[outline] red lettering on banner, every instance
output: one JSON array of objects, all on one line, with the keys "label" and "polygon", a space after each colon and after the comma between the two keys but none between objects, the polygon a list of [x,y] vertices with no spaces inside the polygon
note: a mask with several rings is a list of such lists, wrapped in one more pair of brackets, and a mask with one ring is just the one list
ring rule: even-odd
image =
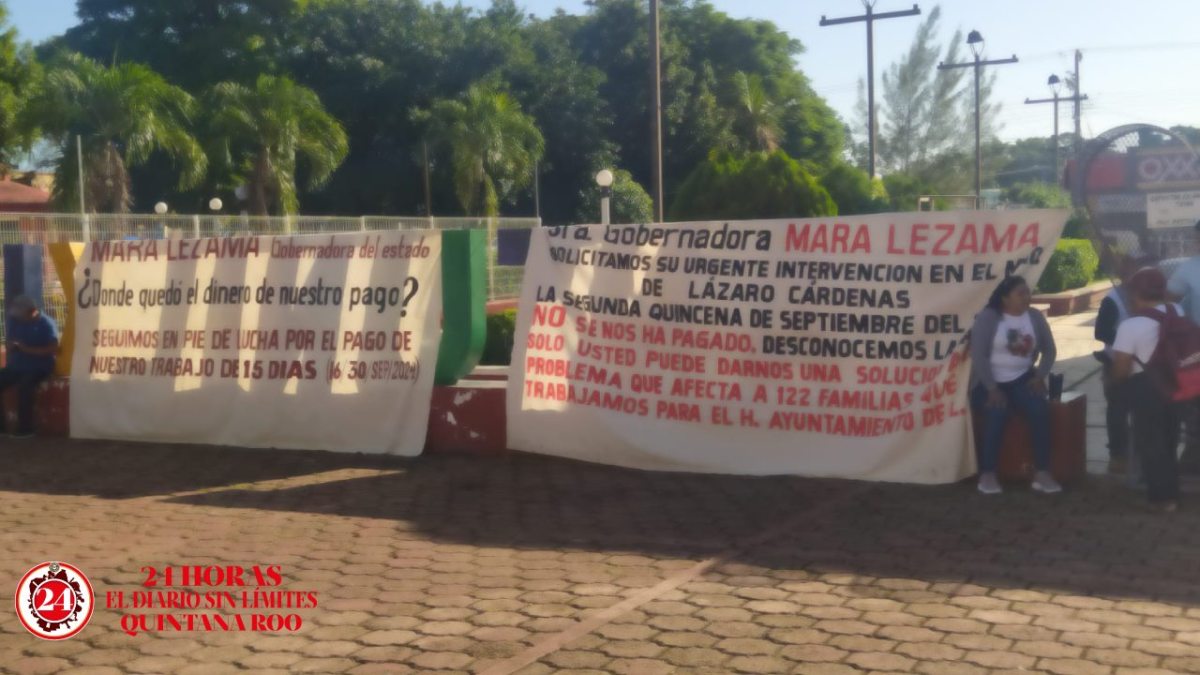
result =
[{"label": "red lettering on banner", "polygon": [[693,378],[679,378],[674,381],[670,395],[680,397],[719,400],[726,401],[731,400],[738,401],[742,400],[740,383],[709,381]]},{"label": "red lettering on banner", "polygon": [[633,323],[617,323],[605,321],[599,321],[585,317],[581,317],[576,320],[576,332],[582,335],[622,341],[633,342],[637,340],[637,332]]},{"label": "red lettering on banner", "polygon": [[659,400],[656,405],[656,417],[662,419],[691,422],[701,422],[700,409],[698,405],[685,403],[678,403]]},{"label": "red lettering on banner", "polygon": [[636,353],[633,348],[624,348],[598,344],[584,340],[579,340],[578,353],[580,357],[587,358],[615,365],[622,365],[633,366],[637,364]]},{"label": "red lettering on banner", "polygon": [[559,305],[554,305],[547,307],[543,304],[539,303],[534,306],[533,321],[534,325],[549,325],[553,327],[560,327],[564,325],[566,318],[566,313],[565,308]]},{"label": "red lettering on banner", "polygon": [[705,373],[705,357],[672,352],[658,351],[651,351],[646,354],[645,364],[647,368],[656,367],[662,370],[690,373]]},{"label": "red lettering on banner", "polygon": [[789,223],[784,250],[808,253],[871,253],[871,243],[869,229],[865,224],[854,226],[844,223],[838,223],[831,225],[824,223],[806,223],[799,229],[795,223]]},{"label": "red lettering on banner", "polygon": [[618,388],[622,386],[621,374],[615,371],[610,373],[607,369],[587,364],[577,363],[573,364],[563,359],[536,357],[531,356],[526,358],[526,374],[544,376],[583,381],[588,383]]},{"label": "red lettering on banner", "polygon": [[756,352],[751,335],[721,331],[701,330],[693,330],[678,328],[673,328],[671,335],[671,342],[672,346],[688,348],[710,349],[748,353]]},{"label": "red lettering on banner", "polygon": [[893,255],[928,256],[941,256],[960,255],[965,253],[976,254],[1008,253],[1026,248],[1037,248],[1040,244],[1040,224],[1035,222],[1022,227],[1014,223],[1003,227],[988,223],[981,226],[971,223],[956,226],[952,224],[915,224],[911,226],[906,240],[897,231],[897,226],[893,225],[889,228],[887,252]]},{"label": "red lettering on banner", "polygon": [[612,392],[602,391],[586,386],[577,387],[573,384],[551,383],[533,380],[525,380],[525,397],[529,398],[584,405],[645,417],[649,414],[649,404],[645,399]]},{"label": "red lettering on banner", "polygon": [[885,435],[901,431],[912,431],[915,427],[915,418],[912,412],[906,412],[890,417],[877,417],[842,415],[818,412],[777,411],[773,413],[768,428],[777,430],[809,432],[851,437],[872,437]]}]

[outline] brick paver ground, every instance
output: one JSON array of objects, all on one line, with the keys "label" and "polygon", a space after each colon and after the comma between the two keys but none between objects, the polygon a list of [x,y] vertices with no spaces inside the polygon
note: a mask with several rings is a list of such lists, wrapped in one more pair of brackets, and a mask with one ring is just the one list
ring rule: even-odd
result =
[{"label": "brick paver ground", "polygon": [[503,673],[726,673],[987,672],[1126,673],[1200,672],[1200,491],[1191,483],[1184,511],[1168,516],[1146,513],[1137,494],[1098,476],[1054,498],[1019,489],[987,499],[965,485],[924,487],[813,480],[643,473],[534,457],[381,459],[324,454],[77,442],[33,442],[0,448],[0,582],[10,589],[27,568],[43,560],[66,560],[87,571],[97,592],[140,590],[143,566],[280,564],[286,590],[316,591],[319,608],[299,611],[305,626],[293,635],[152,631],[132,638],[120,631],[121,612],[100,607],[84,633],[63,643],[40,642],[23,631],[11,610],[0,612],[0,669],[10,673],[442,672]]}]

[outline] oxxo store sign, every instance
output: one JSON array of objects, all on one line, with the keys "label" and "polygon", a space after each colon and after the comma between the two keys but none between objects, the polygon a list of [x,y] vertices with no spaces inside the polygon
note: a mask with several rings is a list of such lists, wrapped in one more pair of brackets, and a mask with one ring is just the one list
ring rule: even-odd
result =
[{"label": "oxxo store sign", "polygon": [[1147,227],[1152,230],[1176,229],[1191,227],[1200,219],[1200,158],[1184,149],[1172,148],[1160,150],[1150,150],[1134,156],[1134,179],[1138,188],[1146,192],[1146,207]]},{"label": "oxxo store sign", "polygon": [[1137,154],[1134,159],[1137,188],[1151,191],[1180,188],[1200,188],[1200,158],[1184,149],[1172,148],[1165,151],[1152,150]]}]

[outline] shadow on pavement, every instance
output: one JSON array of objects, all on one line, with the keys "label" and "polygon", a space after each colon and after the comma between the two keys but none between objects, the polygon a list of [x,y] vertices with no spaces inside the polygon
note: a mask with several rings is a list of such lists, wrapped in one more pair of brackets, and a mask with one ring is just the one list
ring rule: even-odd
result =
[{"label": "shadow on pavement", "polygon": [[[206,506],[296,511],[399,520],[431,539],[468,545],[620,551],[691,558],[707,557],[794,517],[802,519],[786,534],[738,553],[735,562],[764,568],[846,573],[871,578],[898,578],[1010,588],[1054,589],[1068,593],[1151,598],[1171,602],[1200,602],[1200,578],[1194,571],[1195,552],[1200,550],[1200,512],[1193,510],[1166,516],[1146,513],[1140,494],[1097,477],[1060,496],[1043,496],[1016,486],[1000,497],[983,497],[964,484],[932,487],[779,477],[763,478],[639,472],[537,457],[516,456],[503,459],[429,458],[411,464],[401,473],[266,492],[232,490],[173,498],[171,502]],[[804,511],[840,497],[834,508],[814,511],[811,520],[803,520]],[[864,584],[863,593],[872,597],[882,589]]]},{"label": "shadow on pavement", "polygon": [[751,477],[645,472],[516,454],[498,458],[428,457],[407,464],[397,473],[270,491],[230,490],[172,498],[173,503],[240,508],[296,511],[405,521],[432,538],[475,544],[538,548],[559,547],[603,550],[622,549],[677,555],[711,554],[846,489],[847,481],[824,481],[786,477]]},{"label": "shadow on pavement", "polygon": [[103,441],[32,440],[0,442],[0,491],[64,495],[92,495],[104,498],[128,498],[169,494],[274,479],[294,477],[342,468],[394,466],[399,463],[398,459],[335,453],[243,449],[207,446],[160,445]]},{"label": "shadow on pavement", "polygon": [[[1184,511],[1168,516],[1145,513],[1141,494],[1098,476],[1053,498],[1016,487],[999,497],[983,497],[964,484],[930,487],[782,477],[751,477],[643,472],[526,455],[489,458],[432,456],[416,460],[323,453],[84,442],[20,446],[3,451],[5,470],[0,473],[0,490],[31,493],[133,497],[219,488],[206,493],[166,496],[165,503],[383,519],[430,540],[477,546],[631,552],[697,560],[729,549],[740,541],[799,517],[786,533],[737,553],[734,562],[767,570],[809,570],[815,575],[834,572],[864,577],[861,592],[868,598],[888,590],[868,581],[887,578],[1154,599],[1169,602],[1200,603],[1200,576],[1195,573],[1196,552],[1200,550],[1200,505],[1185,503]],[[383,469],[388,473],[347,479],[334,475],[302,485],[242,489],[242,484],[357,467]],[[919,601],[920,589],[907,591],[910,601]],[[833,500],[832,508],[814,509]]]}]

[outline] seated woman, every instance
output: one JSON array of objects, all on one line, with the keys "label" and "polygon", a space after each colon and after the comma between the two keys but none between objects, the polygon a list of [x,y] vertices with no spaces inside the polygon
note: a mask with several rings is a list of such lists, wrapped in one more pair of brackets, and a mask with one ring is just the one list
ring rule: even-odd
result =
[{"label": "seated woman", "polygon": [[1046,382],[1056,358],[1056,347],[1048,322],[1042,313],[1030,307],[1031,291],[1023,277],[1012,276],[1004,279],[993,292],[986,308],[976,316],[971,333],[972,382],[971,395],[972,406],[983,415],[983,442],[979,452],[979,491],[985,494],[997,494],[1003,491],[995,474],[1005,427],[1013,410],[1023,413],[1030,431],[1036,471],[1031,487],[1036,491],[1050,494],[1061,492],[1061,487],[1049,473],[1050,455],[1050,421]]}]

